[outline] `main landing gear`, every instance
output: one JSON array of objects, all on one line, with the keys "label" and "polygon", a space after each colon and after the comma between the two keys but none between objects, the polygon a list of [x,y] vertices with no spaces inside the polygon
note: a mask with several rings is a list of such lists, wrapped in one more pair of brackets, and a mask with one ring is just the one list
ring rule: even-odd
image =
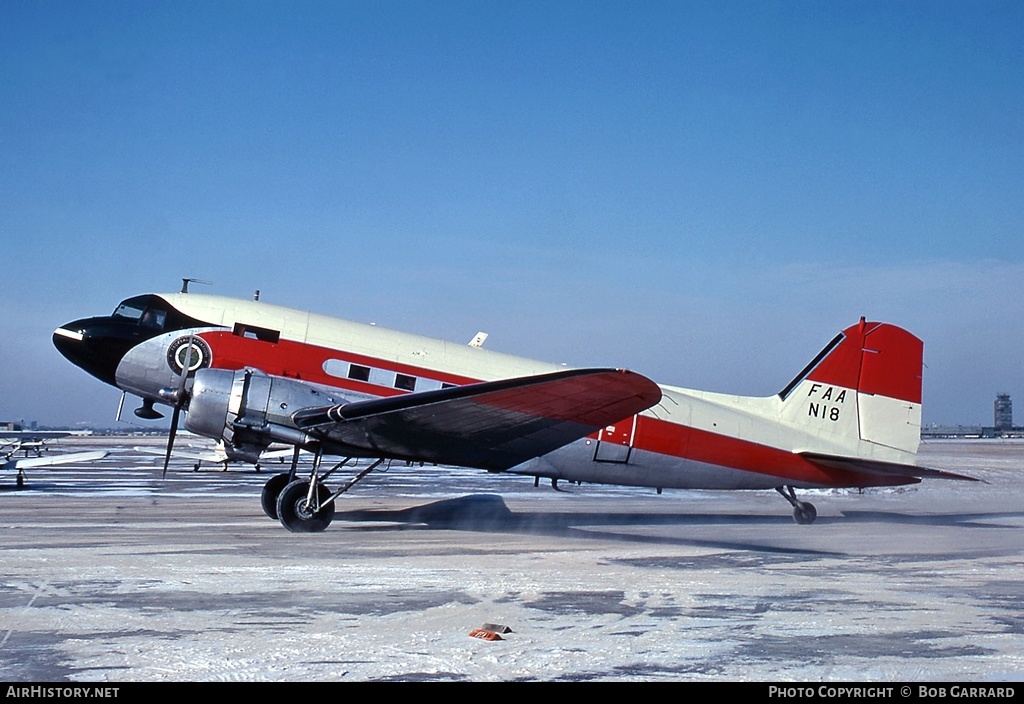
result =
[{"label": "main landing gear", "polygon": [[385,461],[380,458],[361,471],[339,490],[333,493],[322,482],[353,458],[345,458],[322,476],[319,471],[322,458],[321,451],[316,453],[309,479],[295,478],[300,448],[296,447],[290,471],[271,477],[264,486],[261,497],[262,508],[268,517],[279,520],[288,531],[302,533],[321,532],[329,526],[335,514],[335,500]]},{"label": "main landing gear", "polygon": [[790,486],[776,487],[776,489],[794,508],[793,516],[796,523],[801,525],[812,524],[816,518],[816,508],[809,502],[800,501],[796,497],[794,489]]},{"label": "main landing gear", "polygon": [[289,531],[302,533],[321,532],[329,526],[333,519],[335,511],[334,498],[329,490],[321,483],[316,484],[315,497],[311,491],[312,483],[302,480],[296,480],[285,486],[278,497],[277,510],[279,520]]}]

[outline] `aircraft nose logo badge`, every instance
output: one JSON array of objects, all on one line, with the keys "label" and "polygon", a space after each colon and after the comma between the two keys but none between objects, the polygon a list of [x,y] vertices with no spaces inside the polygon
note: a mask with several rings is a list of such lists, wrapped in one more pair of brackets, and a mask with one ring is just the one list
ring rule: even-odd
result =
[{"label": "aircraft nose logo badge", "polygon": [[189,374],[199,369],[210,365],[211,351],[207,343],[199,337],[182,336],[176,339],[168,348],[167,360],[170,368],[176,374],[180,374],[187,363]]}]

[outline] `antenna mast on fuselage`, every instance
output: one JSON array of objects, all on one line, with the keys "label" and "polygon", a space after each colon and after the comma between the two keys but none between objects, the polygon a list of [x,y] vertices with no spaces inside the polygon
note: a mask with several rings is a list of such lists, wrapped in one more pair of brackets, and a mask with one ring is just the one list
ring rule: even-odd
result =
[{"label": "antenna mast on fuselage", "polygon": [[212,285],[212,282],[207,281],[194,278],[189,278],[183,277],[182,279],[183,283],[181,293],[188,293],[188,288],[189,284],[193,282],[206,285]]}]

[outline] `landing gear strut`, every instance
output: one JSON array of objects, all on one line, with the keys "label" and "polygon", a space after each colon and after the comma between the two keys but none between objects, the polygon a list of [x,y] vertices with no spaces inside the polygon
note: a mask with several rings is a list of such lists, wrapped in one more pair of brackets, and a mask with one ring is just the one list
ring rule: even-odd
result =
[{"label": "landing gear strut", "polygon": [[796,523],[802,525],[812,524],[816,518],[816,508],[809,502],[800,501],[796,497],[794,489],[790,486],[776,487],[776,489],[794,508],[793,516]]},{"label": "landing gear strut", "polygon": [[300,448],[296,447],[290,472],[276,475],[265,484],[261,498],[262,508],[268,517],[278,519],[290,532],[321,532],[329,526],[335,513],[335,500],[383,463],[385,459],[379,459],[361,471],[339,490],[333,493],[321,482],[346,464],[351,458],[346,458],[321,476],[319,470],[323,454],[318,450],[315,457],[309,479],[295,479]]}]

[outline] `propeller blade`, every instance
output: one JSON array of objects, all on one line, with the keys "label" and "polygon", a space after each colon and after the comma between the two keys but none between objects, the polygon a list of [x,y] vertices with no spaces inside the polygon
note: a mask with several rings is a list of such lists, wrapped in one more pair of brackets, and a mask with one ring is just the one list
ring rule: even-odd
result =
[{"label": "propeller blade", "polygon": [[163,477],[166,478],[169,462],[171,456],[181,408],[180,404],[176,404],[173,411],[168,442],[163,469]]},{"label": "propeller blade", "polygon": [[179,378],[179,383],[177,391],[176,405],[180,406],[184,400],[185,388],[189,371],[191,365],[192,355],[194,347],[194,335],[189,334],[189,342]]},{"label": "propeller blade", "polygon": [[167,448],[163,468],[163,477],[166,478],[168,468],[181,411],[187,399],[186,385],[192,358],[194,346],[194,335],[190,334],[188,348],[182,364],[178,387],[174,395],[174,403]]}]

